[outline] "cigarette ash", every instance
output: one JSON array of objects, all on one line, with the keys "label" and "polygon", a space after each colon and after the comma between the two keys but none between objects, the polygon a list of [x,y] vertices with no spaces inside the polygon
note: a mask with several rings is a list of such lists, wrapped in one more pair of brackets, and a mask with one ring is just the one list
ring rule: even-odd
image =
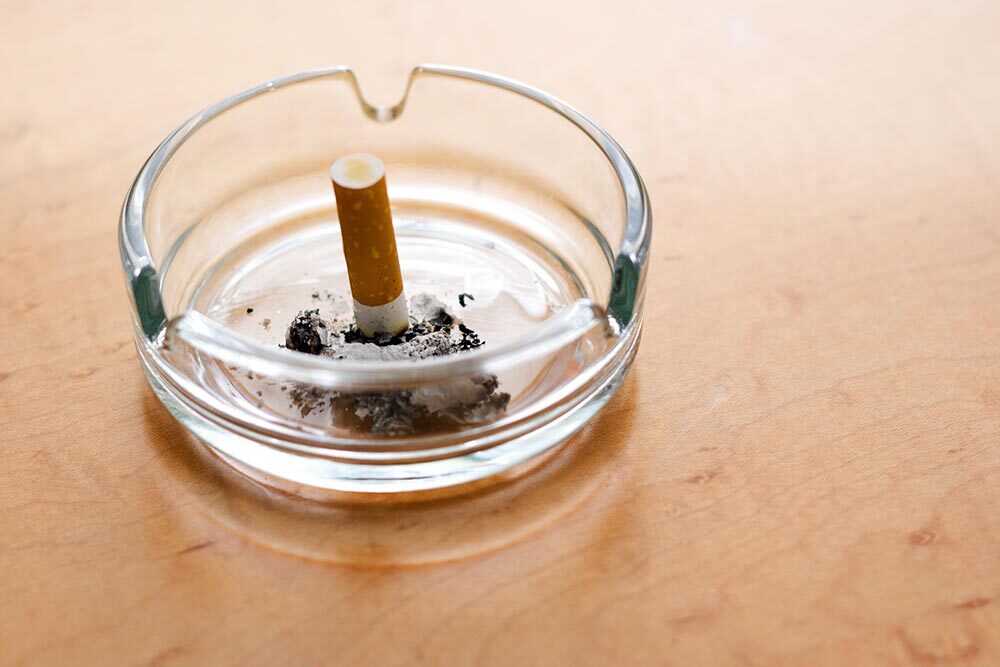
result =
[{"label": "cigarette ash", "polygon": [[[493,420],[505,412],[510,399],[510,394],[498,391],[497,376],[484,374],[435,386],[367,393],[336,392],[303,385],[291,387],[288,392],[292,407],[296,407],[302,415],[319,414],[330,408],[335,425],[387,435],[403,435]],[[360,332],[353,323],[322,319],[318,308],[301,311],[290,324],[286,332],[285,347],[291,350],[340,359],[379,362],[383,361],[418,360],[460,353],[485,345],[480,337],[432,295],[418,294],[410,300],[411,327],[396,336],[385,334],[369,337]]]}]

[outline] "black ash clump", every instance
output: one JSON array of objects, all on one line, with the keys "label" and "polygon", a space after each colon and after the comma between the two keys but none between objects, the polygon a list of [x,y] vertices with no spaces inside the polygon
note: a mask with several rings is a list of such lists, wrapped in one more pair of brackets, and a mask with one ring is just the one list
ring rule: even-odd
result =
[{"label": "black ash clump", "polygon": [[458,296],[458,300],[461,307],[467,307],[467,300],[475,301],[474,296],[468,293],[460,293]]},{"label": "black ash clump", "polygon": [[478,348],[484,344],[476,332],[468,327],[464,323],[459,323],[458,328],[462,336],[456,344],[456,351],[464,351]]},{"label": "black ash clump", "polygon": [[286,332],[285,346],[288,349],[315,355],[321,354],[324,348],[329,346],[329,332],[326,324],[319,315],[319,309],[301,311],[290,324]]}]

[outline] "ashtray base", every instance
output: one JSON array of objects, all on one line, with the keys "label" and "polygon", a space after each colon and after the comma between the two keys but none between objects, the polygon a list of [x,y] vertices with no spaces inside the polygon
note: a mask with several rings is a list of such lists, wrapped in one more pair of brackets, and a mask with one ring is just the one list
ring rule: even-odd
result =
[{"label": "ashtray base", "polygon": [[640,330],[638,326],[601,380],[593,384],[590,391],[561,414],[528,433],[489,448],[456,457],[413,463],[365,465],[300,454],[256,439],[221,426],[168,385],[145,356],[140,353],[143,368],[157,397],[179,422],[224,462],[251,479],[266,486],[295,496],[318,501],[369,501],[387,494],[394,496],[440,497],[445,490],[450,495],[513,479],[535,468],[591,421],[613,396],[625,378],[636,352]]}]

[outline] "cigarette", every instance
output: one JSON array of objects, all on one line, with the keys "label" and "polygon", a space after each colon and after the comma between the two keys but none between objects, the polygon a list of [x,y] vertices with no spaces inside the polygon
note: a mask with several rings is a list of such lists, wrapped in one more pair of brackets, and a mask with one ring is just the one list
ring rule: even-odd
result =
[{"label": "cigarette", "polygon": [[384,163],[374,155],[359,153],[342,156],[330,168],[343,240],[343,247],[353,299],[356,324],[365,336],[374,336],[381,333],[394,335],[406,330],[410,325],[386,186]]}]

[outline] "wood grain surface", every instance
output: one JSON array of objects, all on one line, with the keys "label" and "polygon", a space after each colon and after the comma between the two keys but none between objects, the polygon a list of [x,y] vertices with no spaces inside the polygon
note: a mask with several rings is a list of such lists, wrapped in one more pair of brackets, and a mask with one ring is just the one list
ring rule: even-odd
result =
[{"label": "wood grain surface", "polygon": [[[1000,665],[1000,6],[995,1],[775,2],[507,2],[3,2],[0,26],[0,239],[0,664],[623,665]],[[306,507],[254,488],[207,459],[157,403],[141,374],[132,345],[115,235],[124,193],[145,157],[180,120],[223,96],[276,75],[331,63],[355,66],[370,97],[385,103],[398,97],[407,69],[420,61],[459,64],[503,73],[548,90],[585,110],[622,142],[646,178],[656,217],[643,344],[628,383],[595,423],[539,474],[477,496],[410,507]]]}]

